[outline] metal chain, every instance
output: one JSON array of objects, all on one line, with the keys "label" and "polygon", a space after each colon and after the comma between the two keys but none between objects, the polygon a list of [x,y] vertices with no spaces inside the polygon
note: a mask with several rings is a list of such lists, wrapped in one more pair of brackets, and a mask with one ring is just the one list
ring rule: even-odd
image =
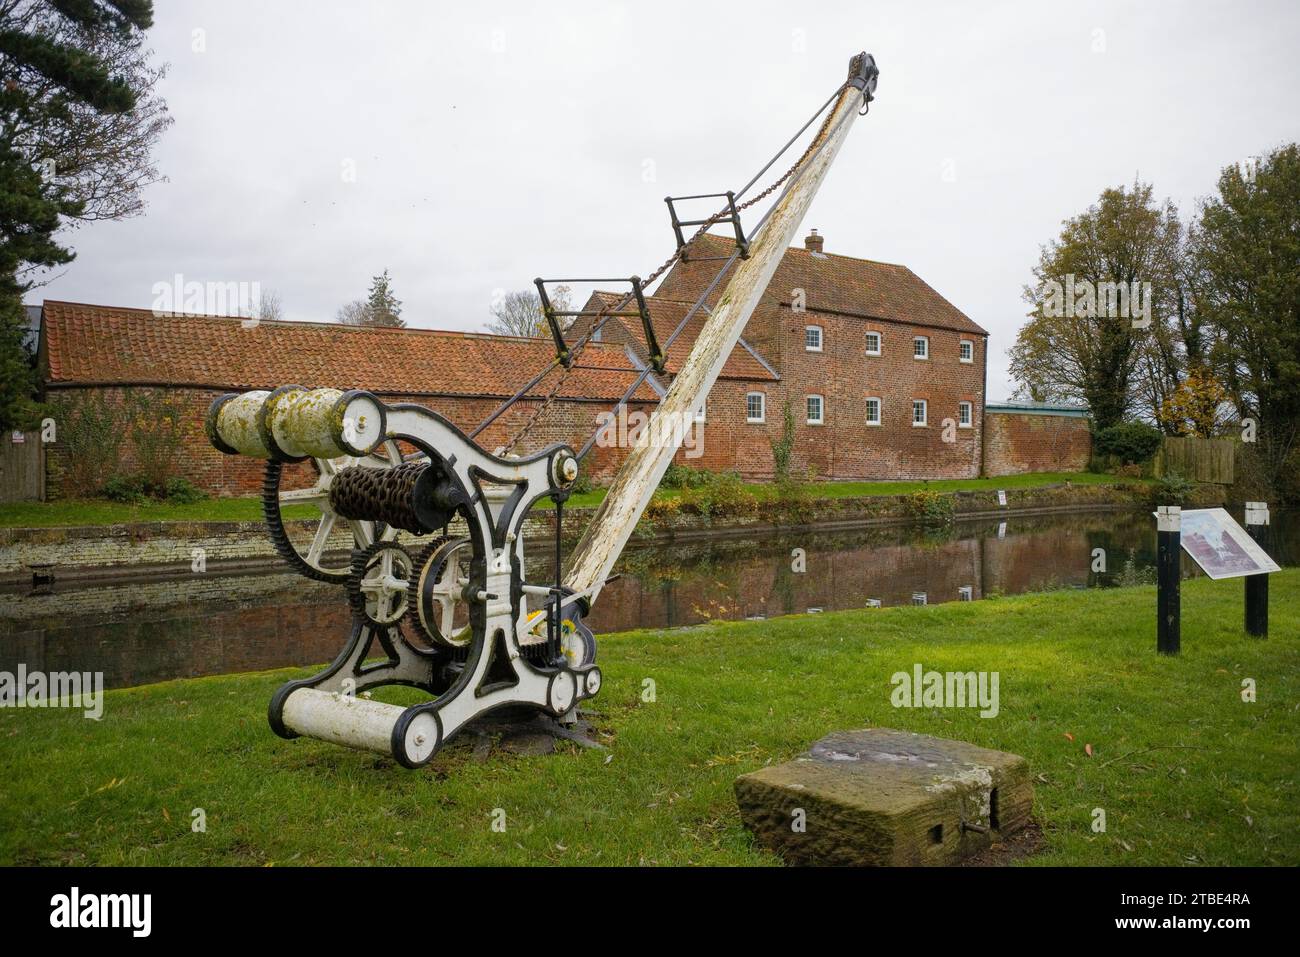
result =
[{"label": "metal chain", "polygon": [[[577,358],[614,311],[621,310],[633,299],[630,293],[616,304],[603,306],[598,310],[589,332],[570,352],[570,364],[566,366],[553,387],[530,417],[502,449],[502,454],[508,454],[533,427],[550,406],[575,366]],[[820,145],[835,114],[835,109],[830,109],[818,130],[801,156],[776,180],[755,196],[736,206],[737,211],[748,209],[776,191],[805,163]],[[688,240],[642,281],[642,288],[648,287],[677,262],[683,253],[711,228],[729,214],[730,210],[721,210],[708,218]],[[852,85],[846,81],[831,97],[835,99]]]}]

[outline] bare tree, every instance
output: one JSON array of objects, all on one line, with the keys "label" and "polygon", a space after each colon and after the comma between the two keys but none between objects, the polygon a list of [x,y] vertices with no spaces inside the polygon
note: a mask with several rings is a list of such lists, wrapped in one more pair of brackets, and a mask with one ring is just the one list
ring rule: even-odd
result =
[{"label": "bare tree", "polygon": [[284,321],[284,311],[280,295],[277,291],[268,289],[260,293],[259,301],[254,305],[253,314],[259,321]]},{"label": "bare tree", "polygon": [[340,307],[336,313],[335,319],[339,324],[354,326],[363,326],[374,325],[369,320],[369,308],[365,300],[353,300]]},{"label": "bare tree", "polygon": [[[544,336],[548,334],[540,298],[535,290],[527,289],[508,292],[492,305],[490,312],[493,318],[486,327],[489,332],[500,335],[527,337]],[[561,284],[548,293],[554,308],[560,311],[570,311],[571,288]]]}]

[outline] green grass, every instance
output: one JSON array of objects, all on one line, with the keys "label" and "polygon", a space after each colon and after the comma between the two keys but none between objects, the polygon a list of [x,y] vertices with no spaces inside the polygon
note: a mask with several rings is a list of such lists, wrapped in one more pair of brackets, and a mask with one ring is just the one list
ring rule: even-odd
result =
[{"label": "green grass", "polygon": [[[0,527],[40,527],[84,525],[88,526],[163,521],[262,521],[261,499],[257,497],[241,498],[215,498],[188,504],[157,502],[135,505],[96,499],[47,502],[24,502],[0,504]],[[285,518],[315,518],[320,512],[312,505],[293,505],[284,510]]]},{"label": "green grass", "polygon": [[[266,728],[265,705],[276,686],[304,670],[181,681],[108,693],[102,722],[65,710],[0,710],[0,863],[141,864],[774,864],[740,825],[730,788],[735,775],[793,756],[830,730],[882,725],[960,739],[1027,756],[1035,779],[1034,815],[1044,828],[1044,849],[1030,863],[1068,865],[1300,864],[1300,649],[1300,569],[1272,576],[1272,638],[1252,640],[1241,632],[1241,583],[1195,580],[1183,586],[1183,655],[1171,659],[1154,654],[1154,589],[1050,593],[926,607],[902,607],[610,635],[600,643],[606,685],[594,703],[610,751],[579,751],[566,744],[554,756],[471,759],[467,742],[455,741],[422,771],[403,771],[387,758],[311,741],[278,739]],[[918,662],[928,669],[1000,671],[1000,715],[982,720],[974,710],[893,709],[889,676]],[[1258,703],[1241,701],[1242,679],[1255,679]],[[207,833],[190,831],[193,808],[206,811]],[[1092,833],[1093,808],[1106,811],[1108,831]],[[490,829],[494,808],[505,809],[507,832]],[[641,700],[645,679],[655,681],[656,701]]]},{"label": "green grass", "polygon": [[[0,503],[0,527],[36,527],[113,524],[154,521],[261,521],[260,498],[218,498],[185,505],[166,503],[131,505],[96,499],[48,502]],[[946,492],[1030,488],[1068,481],[1080,485],[1112,484],[1119,481],[1114,475],[1084,473],[1038,473],[991,479],[944,480],[928,482],[819,482],[813,487],[818,498],[839,498],[906,494],[925,488]],[[595,507],[604,499],[605,489],[599,488],[571,496],[566,507]],[[284,510],[287,518],[315,518],[318,513],[312,505],[298,505]],[[760,500],[773,498],[777,492],[771,484],[752,484],[747,486]],[[663,489],[656,494],[668,498],[678,497],[681,490]]]}]

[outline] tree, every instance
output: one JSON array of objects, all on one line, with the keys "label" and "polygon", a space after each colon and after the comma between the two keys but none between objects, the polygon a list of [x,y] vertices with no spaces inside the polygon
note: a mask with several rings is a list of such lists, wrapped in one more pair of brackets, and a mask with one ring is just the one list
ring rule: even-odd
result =
[{"label": "tree", "polygon": [[[1025,287],[1024,298],[1033,307],[1011,350],[1011,371],[1022,393],[1046,399],[1085,401],[1100,429],[1121,421],[1139,405],[1143,355],[1164,371],[1177,366],[1179,351],[1168,330],[1178,302],[1181,227],[1173,204],[1156,205],[1150,184],[1135,182],[1131,188],[1108,188],[1086,212],[1064,222],[1060,235],[1044,247],[1033,271],[1037,285]],[[1153,419],[1157,406],[1148,401],[1146,411]]]},{"label": "tree", "polygon": [[143,188],[162,178],[152,161],[152,150],[172,120],[154,88],[167,69],[149,64],[150,51],[144,48],[144,31],[152,26],[152,0],[0,0],[0,142],[41,173],[41,195],[58,206],[63,217],[83,221],[127,218],[144,209]]},{"label": "tree", "polygon": [[68,262],[72,255],[54,243],[53,236],[59,225],[62,203],[42,195],[39,174],[28,165],[16,151],[0,142],[0,231],[0,332],[0,429],[30,428],[39,408],[33,398],[37,385],[34,367],[22,344],[26,317],[21,297],[28,287],[17,274],[24,264],[56,265]]},{"label": "tree", "polygon": [[353,300],[338,309],[335,318],[337,322],[344,325],[359,326],[370,325],[368,308],[366,302],[362,300]]},{"label": "tree", "polygon": [[74,255],[53,239],[64,222],[124,218],[143,209],[142,188],[160,177],[149,159],[156,140],[170,123],[164,103],[151,92],[164,70],[148,65],[149,52],[143,49],[143,31],[152,25],[152,3],[148,0],[0,0],[0,428],[18,424],[30,411],[34,380],[27,357],[21,348],[22,296],[33,286],[36,273],[70,262]]},{"label": "tree", "polygon": [[[526,337],[549,336],[549,331],[542,308],[540,297],[535,290],[525,289],[507,293],[492,305],[490,312],[493,318],[486,327],[489,332],[500,335]],[[548,292],[553,308],[559,311],[571,311],[571,289],[566,285],[560,285]]]},{"label": "tree", "polygon": [[1188,435],[1203,438],[1212,438],[1220,435],[1227,422],[1223,413],[1229,394],[1206,367],[1198,365],[1191,368],[1187,375],[1175,390],[1169,395],[1161,409],[1160,422],[1167,434],[1179,436]]},{"label": "tree", "polygon": [[284,312],[281,297],[277,291],[269,289],[260,293],[258,302],[254,305],[253,314],[259,321],[284,321]]},{"label": "tree", "polygon": [[1208,361],[1241,417],[1257,420],[1255,433],[1269,481],[1277,483],[1300,439],[1300,146],[1294,143],[1276,149],[1249,168],[1227,167],[1217,181],[1218,194],[1203,201],[1190,248],[1195,265],[1197,305],[1212,333]]},{"label": "tree", "polygon": [[402,304],[392,293],[387,268],[383,273],[373,277],[366,304],[366,325],[388,327],[404,327],[405,323],[400,318]]},{"label": "tree", "polygon": [[25,311],[20,299],[7,296],[0,296],[0,430],[34,428],[43,408],[34,399],[37,384],[34,366],[22,344],[25,326]]}]

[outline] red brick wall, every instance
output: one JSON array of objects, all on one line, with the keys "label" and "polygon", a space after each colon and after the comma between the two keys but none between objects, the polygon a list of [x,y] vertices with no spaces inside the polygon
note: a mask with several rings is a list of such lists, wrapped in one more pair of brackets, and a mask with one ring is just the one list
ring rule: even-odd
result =
[{"label": "red brick wall", "polygon": [[[179,403],[183,410],[182,417],[194,425],[174,464],[173,473],[186,478],[211,495],[226,496],[252,495],[260,491],[265,462],[245,456],[224,455],[210,446],[202,427],[209,405],[222,391],[194,389],[129,390],[114,388],[50,389],[48,397],[58,424],[63,416],[60,411],[88,391],[120,404],[126,391],[137,391]],[[608,402],[556,401],[548,408],[516,450],[529,452],[556,442],[567,442],[577,450],[597,428],[597,416],[612,405]],[[381,395],[386,402],[413,401],[437,411],[468,432],[500,405],[496,398],[436,398]],[[56,442],[48,449],[47,462],[49,497],[53,499],[92,493],[96,483],[79,472],[77,463],[70,460],[64,442]],[[536,410],[537,401],[520,401],[477,438],[482,446],[491,451],[508,441]],[[595,481],[608,480],[621,462],[625,450],[595,447],[583,463],[583,471]],[[137,470],[137,457],[129,441],[124,443],[115,473],[125,475]],[[308,466],[289,466],[291,483],[305,479]],[[639,404],[634,409],[649,409]]]},{"label": "red brick wall", "polygon": [[[745,339],[781,372],[781,382],[719,383],[709,398],[709,423],[720,427],[706,429],[706,449],[715,444],[746,478],[766,478],[772,475],[771,442],[782,437],[784,403],[789,400],[796,422],[793,464],[796,469],[813,469],[819,479],[869,480],[962,478],[979,476],[985,343],[983,337],[934,328],[868,320],[828,313],[795,312],[787,306],[762,305],[746,327]],[[767,413],[764,425],[745,421],[745,393],[749,390],[766,392]],[[806,400],[812,393],[823,396],[823,425],[807,424]],[[921,398],[928,403],[928,426],[911,425],[912,400]],[[805,326],[822,327],[822,352],[805,350]],[[866,398],[881,399],[881,425],[866,425]],[[867,356],[865,334],[868,330],[882,333],[881,356]],[[913,336],[929,337],[929,359],[913,359]],[[959,401],[972,403],[971,427],[956,427]],[[957,346],[963,339],[973,342],[973,362],[962,363]],[[951,418],[954,427],[945,431],[944,420]]]},{"label": "red brick wall", "polygon": [[988,412],[986,416],[985,459],[985,475],[992,477],[1024,473],[1081,471],[1087,468],[1092,449],[1088,419],[1082,417],[1031,413]]}]

